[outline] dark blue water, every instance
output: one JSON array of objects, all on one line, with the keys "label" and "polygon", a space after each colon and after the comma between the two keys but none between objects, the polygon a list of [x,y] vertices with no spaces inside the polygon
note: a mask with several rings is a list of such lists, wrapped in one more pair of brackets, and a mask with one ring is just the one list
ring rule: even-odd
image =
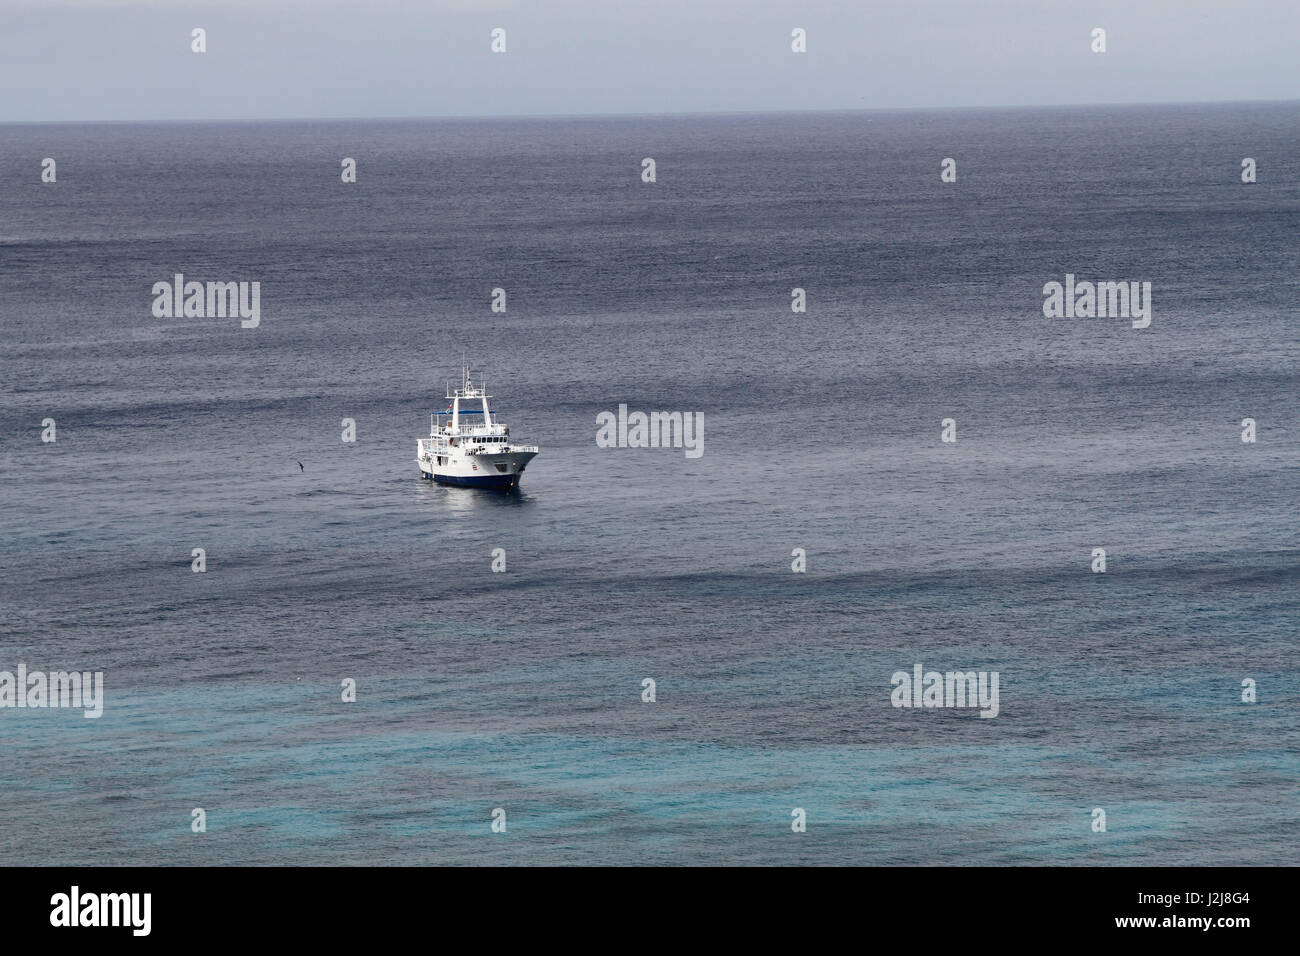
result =
[{"label": "dark blue water", "polygon": [[[1300,329],[1300,106],[1290,105],[470,122],[0,126],[0,668],[103,670],[106,712],[0,709],[0,852],[7,863],[1211,863],[1300,863],[1298,430]],[[515,496],[446,488],[419,480],[413,452],[463,355],[482,370],[513,433],[542,446]],[[890,675],[914,666],[1000,672],[1000,713],[892,708]],[[226,319],[154,319],[150,288],[179,271],[193,279],[261,282],[261,327]],[[1153,323],[1042,317],[1043,285],[1065,277],[1153,283]],[[706,452],[597,448],[595,415],[619,407],[703,412]],[[340,183],[341,157],[358,159],[358,183]],[[1240,183],[1244,156],[1258,160],[1259,183]],[[807,289],[808,313],[790,312],[792,287]],[[940,183],[942,158],[957,159],[958,183]],[[57,184],[39,182],[45,156],[58,160]],[[495,286],[508,290],[508,313],[489,311]],[[1091,573],[1092,548],[1108,550],[1107,573]],[[807,549],[807,573],[791,573],[791,549]],[[959,441],[940,443],[940,420],[952,417]],[[807,810],[807,833],[790,831],[793,807]],[[490,831],[493,808],[507,809],[507,833]],[[207,833],[190,832],[194,807],[207,810]],[[639,180],[645,156],[657,160],[657,183]],[[1240,442],[1245,417],[1257,419],[1258,442]],[[357,703],[339,700],[344,678],[358,681]],[[492,549],[506,549],[507,572],[490,572]],[[341,442],[341,419],[357,421],[357,442]],[[657,680],[657,702],[641,702],[644,677]],[[1244,678],[1257,681],[1257,703],[1240,701]],[[40,441],[44,418],[57,420],[57,442]],[[206,573],[189,568],[194,547],[206,549]]]}]

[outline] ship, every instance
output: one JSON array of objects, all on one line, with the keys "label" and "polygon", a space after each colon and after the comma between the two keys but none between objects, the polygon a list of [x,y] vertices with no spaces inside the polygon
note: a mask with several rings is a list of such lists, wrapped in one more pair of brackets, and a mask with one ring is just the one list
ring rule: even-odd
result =
[{"label": "ship", "polygon": [[469,365],[463,365],[461,387],[447,390],[448,408],[444,411],[430,413],[430,436],[418,439],[416,461],[423,478],[446,484],[511,491],[517,486],[527,465],[539,452],[538,446],[519,444],[511,438],[509,426],[494,417],[484,379],[477,388],[473,385]]}]

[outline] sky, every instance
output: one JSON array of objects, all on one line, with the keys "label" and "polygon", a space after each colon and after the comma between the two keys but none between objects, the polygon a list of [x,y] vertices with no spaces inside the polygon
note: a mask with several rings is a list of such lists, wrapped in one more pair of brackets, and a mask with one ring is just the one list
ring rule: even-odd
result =
[{"label": "sky", "polygon": [[[0,0],[0,122],[626,114],[1275,100],[1300,99],[1300,0],[674,0]],[[806,30],[807,53],[791,52],[791,30]],[[205,29],[207,52],[191,52],[191,30]],[[1092,30],[1106,29],[1106,53],[1092,53]],[[490,51],[494,28],[505,29],[506,53]]]}]

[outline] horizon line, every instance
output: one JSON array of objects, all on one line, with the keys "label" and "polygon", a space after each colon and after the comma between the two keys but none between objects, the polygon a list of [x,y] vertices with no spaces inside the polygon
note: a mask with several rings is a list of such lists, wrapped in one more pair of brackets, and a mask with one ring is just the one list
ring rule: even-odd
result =
[{"label": "horizon line", "polygon": [[1290,99],[1151,101],[1008,104],[964,106],[851,107],[815,109],[765,109],[552,113],[472,113],[402,114],[363,116],[285,116],[202,118],[21,120],[0,120],[0,126],[33,125],[83,125],[193,123],[391,122],[406,121],[479,120],[531,120],[700,117],[780,115],[853,114],[919,112],[962,112],[1028,110],[1072,110],[1106,108],[1127,108],[1272,105],[1300,104],[1300,97]]}]

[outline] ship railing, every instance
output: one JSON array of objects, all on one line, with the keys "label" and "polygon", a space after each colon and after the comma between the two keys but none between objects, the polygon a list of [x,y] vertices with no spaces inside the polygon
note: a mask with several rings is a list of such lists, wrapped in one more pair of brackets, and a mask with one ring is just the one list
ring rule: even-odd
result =
[{"label": "ship railing", "polygon": [[518,452],[522,453],[531,452],[535,454],[539,452],[539,446],[510,445],[490,443],[480,445],[472,442],[466,442],[463,449],[466,453],[498,454],[514,453]]},{"label": "ship railing", "polygon": [[435,454],[450,454],[456,451],[469,454],[524,453],[539,454],[539,446],[501,443],[477,443],[470,439],[462,439],[457,445],[453,446],[442,443],[436,443],[431,439],[418,439],[420,453]]}]

